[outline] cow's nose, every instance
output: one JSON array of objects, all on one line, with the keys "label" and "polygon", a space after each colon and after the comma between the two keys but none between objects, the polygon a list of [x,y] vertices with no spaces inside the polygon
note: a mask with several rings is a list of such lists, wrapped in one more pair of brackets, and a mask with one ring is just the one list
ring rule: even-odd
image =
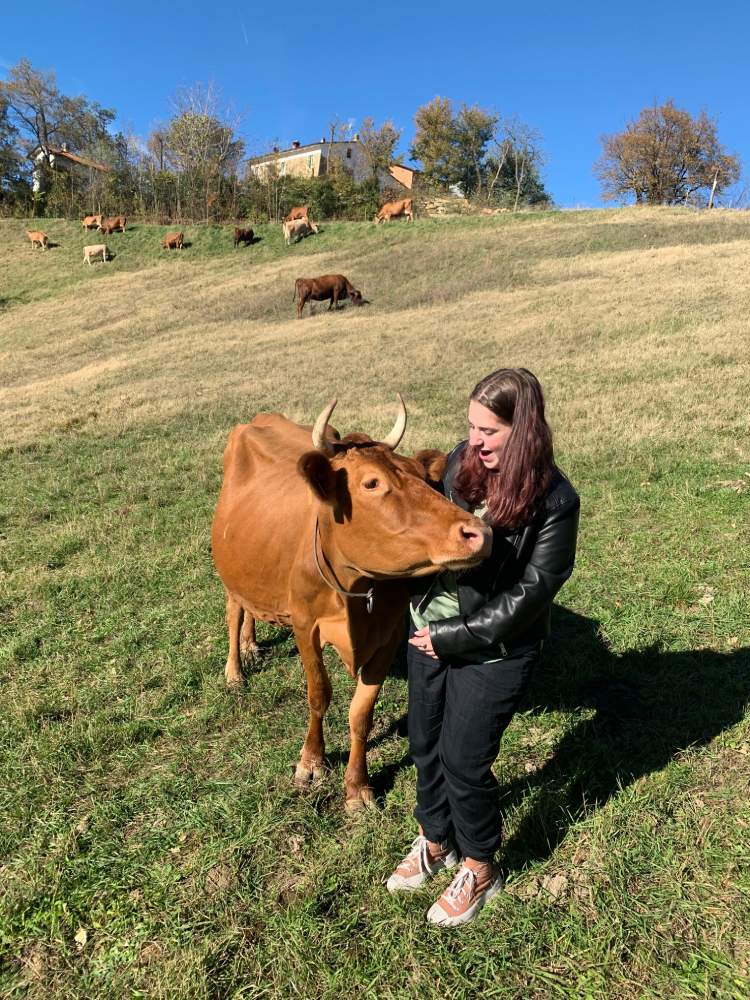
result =
[{"label": "cow's nose", "polygon": [[467,547],[472,554],[479,554],[485,557],[490,553],[492,538],[491,529],[477,520],[476,523],[462,522],[455,526],[454,535],[457,541]]}]

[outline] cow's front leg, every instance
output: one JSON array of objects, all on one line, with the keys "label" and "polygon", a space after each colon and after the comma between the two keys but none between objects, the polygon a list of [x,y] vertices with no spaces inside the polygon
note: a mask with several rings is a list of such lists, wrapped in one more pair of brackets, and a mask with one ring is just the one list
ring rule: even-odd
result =
[{"label": "cow's front leg", "polygon": [[351,747],[348,765],[345,773],[346,807],[348,812],[356,811],[365,806],[375,806],[374,792],[370,785],[366,757],[367,741],[372,727],[373,711],[384,680],[392,663],[396,644],[390,643],[375,655],[371,661],[361,670],[350,706],[349,716]]},{"label": "cow's front leg", "polygon": [[294,633],[306,676],[309,712],[309,725],[305,740],[295,772],[295,785],[300,788],[305,788],[324,775],[324,752],[323,720],[331,700],[331,685],[323,663],[319,633],[316,627],[312,632],[301,632],[295,628]]}]

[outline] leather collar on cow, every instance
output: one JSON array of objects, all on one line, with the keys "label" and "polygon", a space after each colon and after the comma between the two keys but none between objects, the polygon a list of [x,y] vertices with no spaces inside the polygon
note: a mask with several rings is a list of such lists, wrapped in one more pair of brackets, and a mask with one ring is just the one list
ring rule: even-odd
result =
[{"label": "leather collar on cow", "polygon": [[[326,557],[322,549],[322,543],[320,540],[319,519],[316,517],[313,541],[313,554],[316,567],[321,578],[329,587],[343,596],[358,598],[364,598],[366,601],[366,609],[368,614],[372,612],[374,600],[374,588],[370,587],[366,593],[361,593],[349,592],[345,590],[339,585],[332,567]],[[318,555],[318,547],[319,541],[322,556],[327,568],[333,576],[334,583],[331,583],[325,576],[321,567]]]}]

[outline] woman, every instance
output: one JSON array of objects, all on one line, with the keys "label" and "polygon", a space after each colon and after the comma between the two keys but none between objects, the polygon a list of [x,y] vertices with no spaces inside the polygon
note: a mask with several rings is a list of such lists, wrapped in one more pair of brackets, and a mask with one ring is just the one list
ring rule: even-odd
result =
[{"label": "woman", "polygon": [[414,890],[440,871],[462,863],[453,881],[428,912],[428,921],[448,927],[468,922],[504,884],[494,859],[502,841],[498,786],[491,769],[498,753],[501,739],[527,687],[549,631],[553,598],[573,571],[580,501],[572,485],[554,464],[551,431],[545,420],[543,393],[536,377],[526,369],[500,369],[483,378],[472,392],[468,408],[469,436],[449,454],[442,485],[446,498],[484,519],[493,529],[492,554],[476,568],[458,575],[448,572],[414,581],[420,589],[412,595],[412,627],[408,650],[410,752],[417,769],[417,817],[420,834],[386,883],[389,891]]}]

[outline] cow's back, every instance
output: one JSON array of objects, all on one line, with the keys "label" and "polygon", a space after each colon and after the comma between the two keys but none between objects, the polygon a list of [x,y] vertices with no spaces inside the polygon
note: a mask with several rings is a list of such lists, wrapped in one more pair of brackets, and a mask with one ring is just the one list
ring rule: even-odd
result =
[{"label": "cow's back", "polygon": [[226,588],[236,595],[260,617],[283,622],[288,611],[289,583],[301,545],[312,544],[314,505],[307,485],[297,471],[297,461],[302,454],[312,448],[311,429],[297,425],[278,414],[260,414],[251,423],[236,426],[230,434],[224,454],[224,478],[215,514],[212,535],[212,552],[217,569]]}]

